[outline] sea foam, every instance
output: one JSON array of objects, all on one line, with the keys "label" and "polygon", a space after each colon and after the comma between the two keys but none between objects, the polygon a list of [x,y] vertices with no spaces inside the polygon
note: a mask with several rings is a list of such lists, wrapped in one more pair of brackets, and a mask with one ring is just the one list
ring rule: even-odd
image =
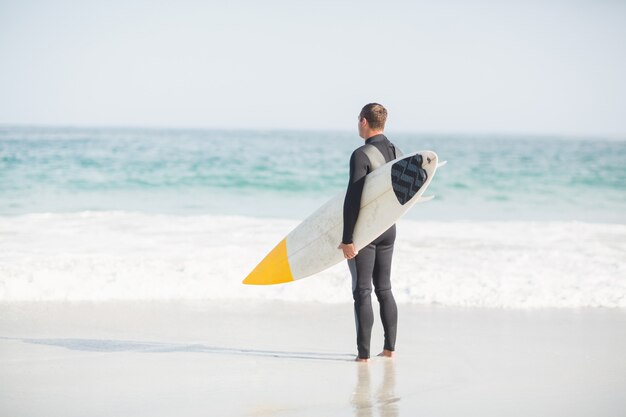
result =
[{"label": "sea foam", "polygon": [[[297,225],[297,221],[233,216],[152,214],[137,212],[47,213],[0,217],[0,301],[79,300],[126,300],[225,299],[244,300],[261,299],[334,303],[351,301],[350,278],[345,262],[305,280],[277,286],[244,286],[241,281],[277,242]],[[395,298],[401,303],[499,307],[626,307],[626,225],[568,222],[423,222],[400,220],[392,276]]]}]

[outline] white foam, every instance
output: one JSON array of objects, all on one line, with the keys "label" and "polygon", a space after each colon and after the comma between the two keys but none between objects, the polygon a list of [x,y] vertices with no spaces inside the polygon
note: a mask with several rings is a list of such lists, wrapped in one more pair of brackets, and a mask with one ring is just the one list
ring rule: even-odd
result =
[{"label": "white foam", "polygon": [[[274,245],[296,225],[297,221],[223,216],[186,216],[122,212],[83,212],[62,214],[34,214],[0,217],[0,301],[171,299],[270,299],[295,301],[344,302],[351,300],[349,272],[343,263],[315,276],[289,284],[265,287],[241,285],[241,281]],[[404,220],[399,223],[392,277],[396,299],[403,303],[435,303],[447,305],[509,307],[578,307],[583,306],[626,307],[626,225],[566,222],[419,222]]]}]

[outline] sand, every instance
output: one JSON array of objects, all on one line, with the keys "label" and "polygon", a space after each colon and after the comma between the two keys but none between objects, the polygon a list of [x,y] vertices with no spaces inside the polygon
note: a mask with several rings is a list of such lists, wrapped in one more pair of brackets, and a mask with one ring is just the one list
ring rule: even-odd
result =
[{"label": "sand", "polygon": [[[355,348],[352,310],[349,304],[232,301],[214,302],[112,302],[90,303],[45,302],[0,304],[0,415],[13,417],[130,416],[452,416],[624,416],[626,405],[626,313],[624,309],[540,309],[524,310],[400,305],[400,316],[397,359],[374,358],[368,365],[353,362]],[[373,350],[382,346],[380,321],[375,322]]]}]

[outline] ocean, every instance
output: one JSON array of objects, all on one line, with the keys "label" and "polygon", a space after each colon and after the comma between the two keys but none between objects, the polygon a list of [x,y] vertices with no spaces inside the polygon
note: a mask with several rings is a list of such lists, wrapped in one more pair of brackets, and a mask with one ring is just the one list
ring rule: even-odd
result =
[{"label": "ocean", "polygon": [[[327,200],[346,189],[350,153],[363,142],[354,132],[42,127],[0,126],[0,301],[31,300],[200,299],[264,299],[339,302],[351,300],[347,269],[343,264],[300,282],[268,288],[241,286],[240,281],[283,236]],[[415,206],[399,223],[394,270],[394,286],[399,302],[504,307],[626,307],[626,140],[598,138],[565,138],[544,136],[415,134],[387,131],[387,135],[402,151],[432,150],[449,163],[438,171],[427,193],[436,195],[433,201]]]}]

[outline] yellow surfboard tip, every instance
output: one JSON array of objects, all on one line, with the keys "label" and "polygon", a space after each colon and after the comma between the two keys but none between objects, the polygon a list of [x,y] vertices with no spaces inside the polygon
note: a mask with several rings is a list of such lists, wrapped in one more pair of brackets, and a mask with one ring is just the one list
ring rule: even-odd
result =
[{"label": "yellow surfboard tip", "polygon": [[286,238],[279,242],[276,246],[254,269],[241,283],[251,285],[271,285],[294,281],[288,260]]}]

